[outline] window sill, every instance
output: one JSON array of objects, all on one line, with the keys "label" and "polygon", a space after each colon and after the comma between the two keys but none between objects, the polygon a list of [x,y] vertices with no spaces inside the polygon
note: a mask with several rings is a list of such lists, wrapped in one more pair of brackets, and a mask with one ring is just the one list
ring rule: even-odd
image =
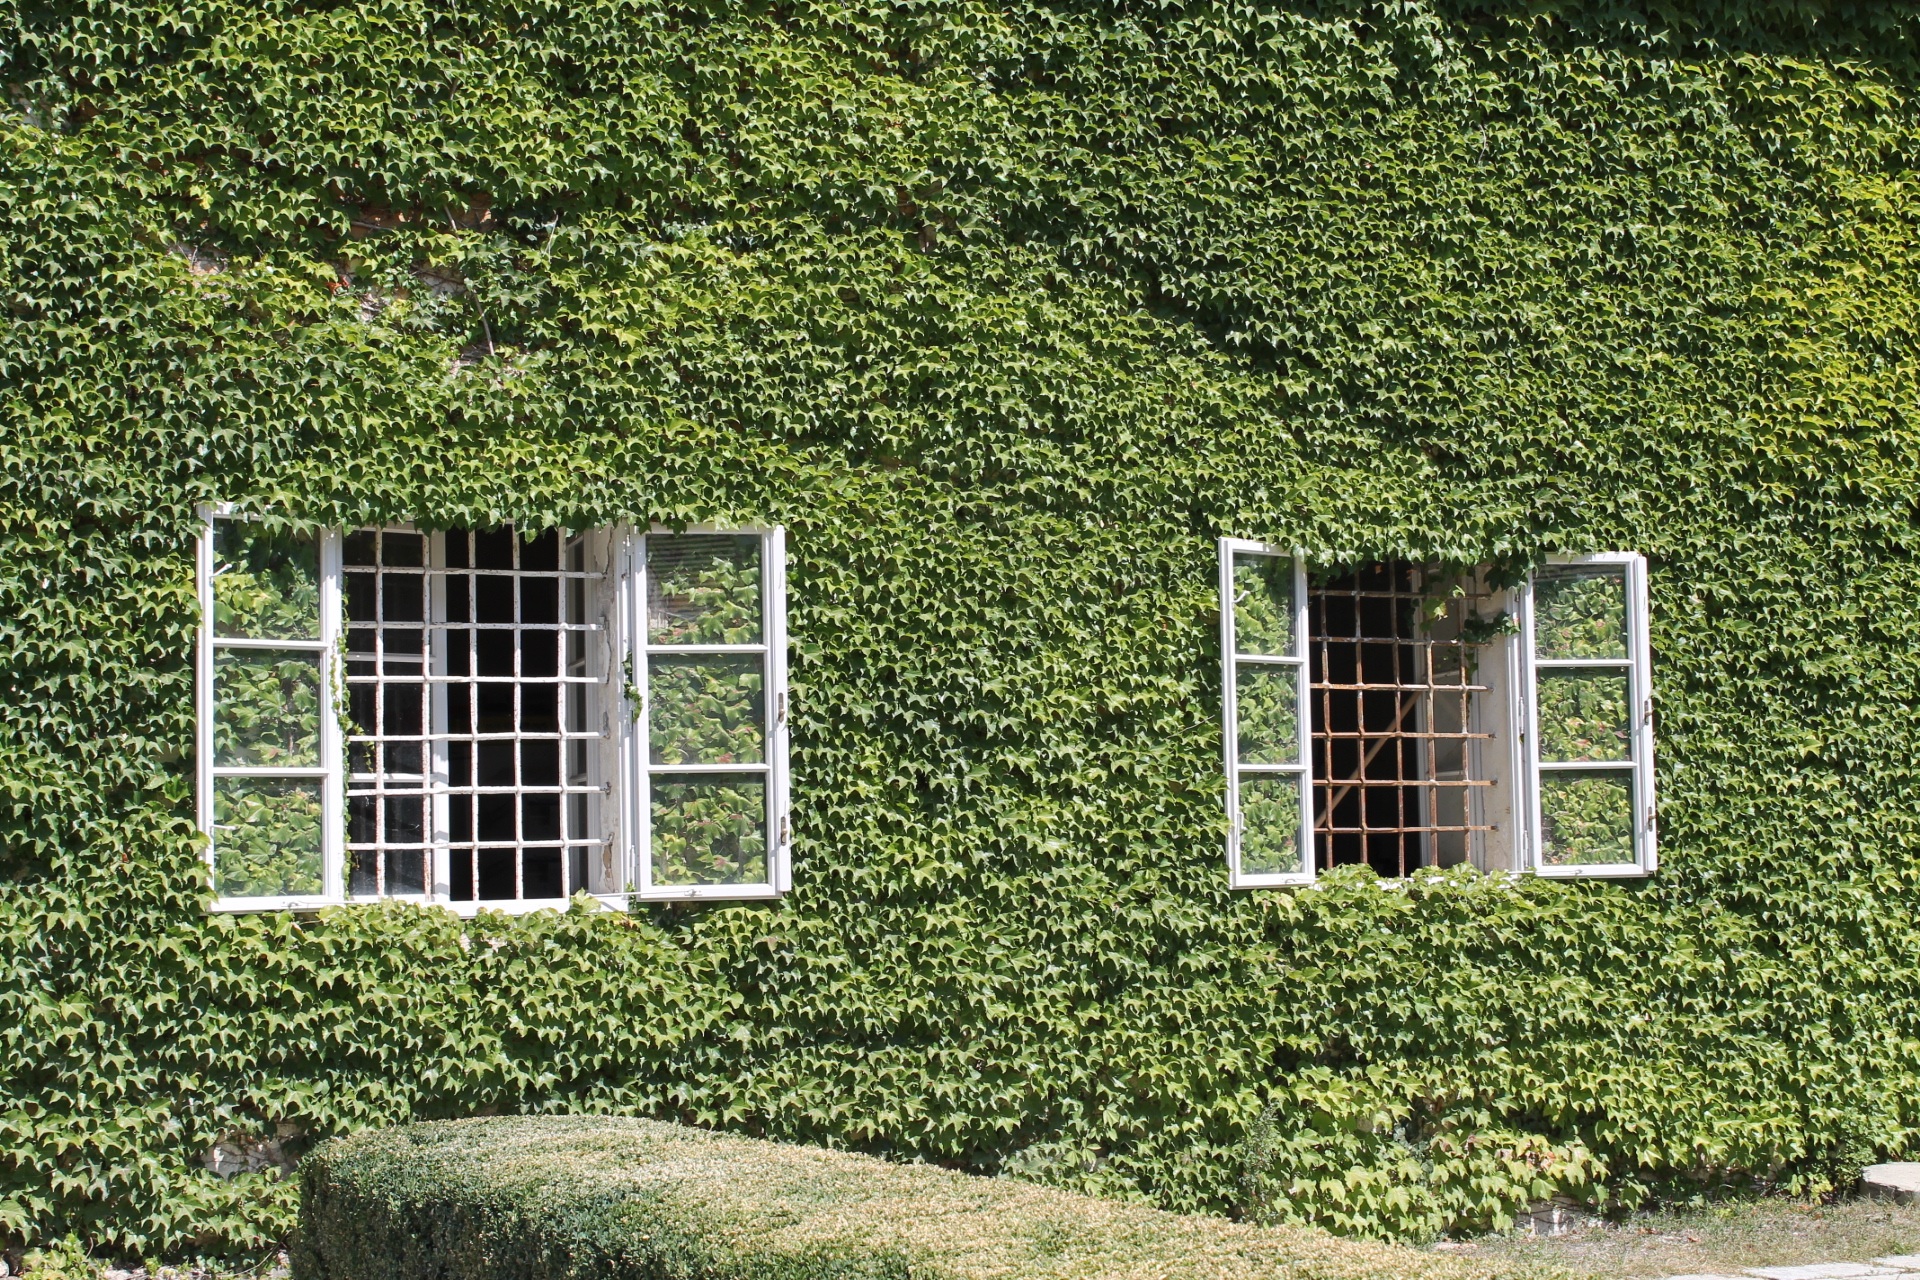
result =
[{"label": "window sill", "polygon": [[[574,904],[572,899],[556,898],[485,902],[460,902],[417,896],[396,896],[383,898],[354,898],[338,900],[315,898],[238,898],[213,900],[207,908],[208,914],[229,915],[287,912],[308,916],[344,908],[369,907],[384,903],[403,903],[421,907],[436,907],[462,919],[471,919],[485,912],[516,916],[542,911],[567,912]],[[681,889],[655,890],[647,893],[591,895],[593,901],[606,910],[626,911],[632,902],[745,901],[765,901],[783,897],[783,891],[763,886],[698,886]]]}]

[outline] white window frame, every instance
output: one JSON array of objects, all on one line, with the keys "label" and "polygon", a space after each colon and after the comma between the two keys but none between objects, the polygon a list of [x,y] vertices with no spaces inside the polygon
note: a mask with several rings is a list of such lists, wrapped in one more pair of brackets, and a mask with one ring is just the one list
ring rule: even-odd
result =
[{"label": "white window frame", "polygon": [[[1621,566],[1625,574],[1627,657],[1619,659],[1539,659],[1535,646],[1533,574],[1512,591],[1519,630],[1503,646],[1510,690],[1504,719],[1509,725],[1507,759],[1516,784],[1509,792],[1511,810],[1504,819],[1515,831],[1511,872],[1489,867],[1495,874],[1533,873],[1548,878],[1626,878],[1653,875],[1658,868],[1648,574],[1646,557],[1634,551],[1548,556],[1551,566]],[[1312,749],[1313,713],[1307,645],[1307,570],[1302,553],[1252,539],[1220,538],[1218,545],[1224,760],[1228,830],[1227,854],[1230,887],[1240,889],[1313,884],[1318,876],[1313,837]],[[1555,865],[1544,862],[1540,778],[1544,772],[1608,769],[1609,762],[1544,762],[1539,759],[1538,684],[1540,672],[1558,667],[1617,667],[1629,676],[1631,762],[1611,766],[1630,777],[1633,795],[1635,857],[1631,863]],[[1240,662],[1298,663],[1300,766],[1245,766],[1238,759],[1236,669]],[[1302,871],[1282,874],[1243,874],[1240,864],[1240,779],[1243,772],[1300,774]],[[1233,558],[1239,553],[1292,559],[1295,578],[1295,657],[1242,656],[1235,653]]]},{"label": "white window frame", "polygon": [[[345,737],[342,731],[344,621],[342,531],[320,531],[320,639],[316,641],[254,641],[214,636],[214,518],[249,518],[230,503],[202,505],[196,554],[197,592],[201,615],[196,656],[196,738],[197,812],[210,876],[214,873],[214,778],[229,776],[318,778],[322,784],[323,893],[275,897],[214,897],[210,909],[225,912],[320,909],[387,899],[349,898],[345,891]],[[653,533],[758,535],[761,540],[762,645],[712,647],[715,652],[761,652],[765,663],[766,760],[762,766],[662,766],[660,772],[764,772],[767,777],[768,882],[743,885],[654,886],[651,882],[649,765],[644,714],[647,664],[645,537],[620,526],[607,526],[609,591],[607,646],[614,667],[631,671],[630,692],[641,698],[637,707],[614,689],[607,715],[613,741],[609,774],[615,794],[609,797],[615,863],[626,891],[592,895],[609,906],[624,907],[631,897],[653,900],[776,898],[791,889],[791,831],[788,758],[789,699],[787,675],[785,538],[782,526],[696,526],[683,529],[655,526]],[[214,767],[214,654],[225,647],[309,650],[320,654],[322,691],[321,766],[309,768]],[[434,849],[430,891],[424,895],[389,895],[395,900],[435,905],[465,917],[487,911],[516,913],[565,908],[562,900],[451,902],[445,892],[445,849]],[[688,646],[660,646],[661,652],[689,652]]]},{"label": "white window frame", "polygon": [[[1627,621],[1627,658],[1612,660],[1541,660],[1536,655],[1533,578],[1530,573],[1524,595],[1520,661],[1524,667],[1524,753],[1527,787],[1525,803],[1528,868],[1536,874],[1551,878],[1620,878],[1652,875],[1658,866],[1647,564],[1645,556],[1634,552],[1605,552],[1579,555],[1552,555],[1546,564],[1557,566],[1624,566]],[[1545,862],[1540,797],[1542,772],[1593,769],[1593,762],[1544,763],[1539,759],[1538,676],[1541,669],[1616,666],[1628,674],[1632,762],[1627,772],[1632,780],[1635,859],[1630,863],[1573,865],[1553,865]]]},{"label": "white window frame", "polygon": [[[634,541],[631,563],[623,579],[629,594],[626,604],[630,685],[639,702],[627,709],[630,731],[626,736],[628,789],[627,828],[632,834],[635,896],[646,901],[776,899],[791,888],[791,837],[788,760],[789,697],[787,680],[785,535],[783,527],[697,525],[678,529],[657,525]],[[760,652],[764,658],[765,761],[761,766],[721,765],[651,765],[648,737],[648,657],[655,652],[666,654]],[[758,884],[718,885],[655,885],[652,878],[651,780],[655,773],[686,774],[703,772],[720,773],[765,772],[768,881]],[[650,644],[647,623],[647,540],[648,536],[709,535],[757,535],[761,541],[762,644],[756,645],[695,646]]]},{"label": "white window frame", "polygon": [[[215,893],[210,909],[219,912],[320,909],[340,902],[344,841],[343,737],[340,731],[340,536],[336,530],[322,530],[319,536],[319,640],[264,640],[218,637],[215,633],[215,520],[247,521],[254,518],[228,503],[202,505],[198,510],[201,527],[196,550],[197,591],[201,617],[196,658],[196,753],[198,825],[206,840],[204,857]],[[231,896],[218,894],[214,790],[218,777],[304,778],[320,780],[322,795],[322,892],[317,895]],[[215,654],[220,649],[295,650],[318,653],[320,686],[319,765],[299,768],[215,766]]]},{"label": "white window frame", "polygon": [[[1254,540],[1222,537],[1218,543],[1224,757],[1228,829],[1227,854],[1230,888],[1247,889],[1314,884],[1316,877],[1313,820],[1310,665],[1307,650],[1308,623],[1305,561],[1302,552]],[[1262,665],[1292,665],[1296,669],[1297,720],[1299,739],[1295,765],[1244,766],[1238,759],[1237,670],[1242,661]],[[1243,824],[1240,809],[1240,780],[1243,772],[1263,774],[1294,774],[1298,780],[1301,823],[1298,835],[1302,870],[1288,873],[1244,873],[1240,865]],[[1293,655],[1238,655],[1236,651],[1233,557],[1248,554],[1290,561],[1293,567],[1294,595],[1293,644]]]}]

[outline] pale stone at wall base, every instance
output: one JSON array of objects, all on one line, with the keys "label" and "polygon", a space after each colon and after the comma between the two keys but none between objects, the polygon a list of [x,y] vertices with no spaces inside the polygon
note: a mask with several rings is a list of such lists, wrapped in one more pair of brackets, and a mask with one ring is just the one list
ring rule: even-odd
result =
[{"label": "pale stone at wall base", "polygon": [[1900,1269],[1873,1264],[1849,1262],[1836,1262],[1810,1265],[1751,1268],[1745,1270],[1745,1275],[1763,1280],[1851,1280],[1870,1277],[1899,1277]]},{"label": "pale stone at wall base", "polygon": [[1915,1272],[1920,1272],[1920,1254],[1910,1254],[1879,1257],[1872,1259],[1875,1264]]},{"label": "pale stone at wall base", "polygon": [[1516,1227],[1527,1234],[1539,1237],[1557,1237],[1583,1230],[1595,1221],[1594,1217],[1569,1198],[1557,1197],[1553,1200],[1537,1202],[1517,1217]]},{"label": "pale stone at wall base", "polygon": [[271,1170],[282,1176],[290,1174],[297,1165],[297,1158],[282,1146],[286,1140],[305,1136],[297,1126],[280,1124],[273,1137],[232,1132],[224,1136],[201,1156],[201,1164],[218,1177],[229,1178],[241,1173],[252,1173]]},{"label": "pale stone at wall base", "polygon": [[1862,1189],[1871,1197],[1893,1200],[1898,1203],[1909,1204],[1920,1198],[1920,1162],[1898,1162],[1869,1166],[1862,1171]]}]

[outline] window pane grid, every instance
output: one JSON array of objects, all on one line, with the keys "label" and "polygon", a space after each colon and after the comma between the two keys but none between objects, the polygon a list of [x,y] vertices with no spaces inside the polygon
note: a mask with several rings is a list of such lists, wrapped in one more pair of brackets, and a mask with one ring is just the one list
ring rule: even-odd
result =
[{"label": "window pane grid", "polygon": [[1487,621],[1493,594],[1481,573],[1450,572],[1439,566],[1391,560],[1313,579],[1309,588],[1309,647],[1312,664],[1315,851],[1321,866],[1367,862],[1383,875],[1403,876],[1420,865],[1451,865],[1474,856],[1474,843],[1494,828],[1484,817],[1484,796],[1495,784],[1484,774],[1478,747],[1497,735],[1475,728],[1474,701],[1492,690],[1478,675],[1481,643],[1474,629]]},{"label": "window pane grid", "polygon": [[202,599],[206,640],[199,673],[203,688],[197,739],[204,794],[201,801],[215,891],[221,899],[312,900],[326,893],[332,702],[323,537],[277,529],[245,517],[212,513],[204,532]]},{"label": "window pane grid", "polygon": [[1535,817],[1538,869],[1553,875],[1650,871],[1654,862],[1643,582],[1634,558],[1608,555],[1547,566],[1534,573],[1530,625],[1533,674],[1531,757],[1535,775]]},{"label": "window pane grid", "polygon": [[472,902],[562,898],[586,885],[588,862],[603,850],[600,704],[605,627],[598,615],[606,578],[585,538],[550,531],[521,539],[509,529],[451,532],[435,537],[404,528],[350,533],[344,567],[349,618],[348,681],[353,730],[349,740],[349,886],[352,896],[429,895],[439,859],[449,899]]},{"label": "window pane grid", "polygon": [[1230,869],[1235,887],[1306,882],[1313,874],[1304,820],[1306,789],[1310,776],[1301,728],[1307,709],[1301,619],[1300,571],[1297,557],[1262,544],[1223,538],[1220,548],[1222,646],[1227,657],[1223,695],[1227,755]]},{"label": "window pane grid", "polygon": [[655,890],[772,884],[781,833],[774,830],[775,782],[770,752],[779,714],[771,669],[764,538],[758,534],[654,534],[644,540],[646,590],[641,648],[645,673],[646,883]]}]

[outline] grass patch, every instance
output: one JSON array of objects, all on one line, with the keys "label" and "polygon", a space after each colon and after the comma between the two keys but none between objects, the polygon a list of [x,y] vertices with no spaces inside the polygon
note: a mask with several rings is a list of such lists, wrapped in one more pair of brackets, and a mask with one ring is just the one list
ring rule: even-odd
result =
[{"label": "grass patch", "polygon": [[1920,1208],[1861,1199],[1825,1204],[1768,1199],[1735,1202],[1694,1210],[1671,1210],[1636,1216],[1621,1224],[1603,1224],[1560,1238],[1507,1237],[1481,1239],[1466,1256],[1559,1269],[1585,1280],[1644,1280],[1686,1273],[1736,1273],[1746,1267],[1868,1260],[1877,1256],[1920,1253]]},{"label": "grass patch", "polygon": [[980,1178],[925,1165],[900,1165],[858,1155],[721,1135],[647,1120],[601,1117],[512,1117],[419,1124],[324,1143],[302,1162],[302,1227],[292,1255],[295,1280],[420,1280],[450,1276],[611,1280],[691,1276],[722,1280],[1238,1280],[1487,1280],[1543,1274],[1532,1259],[1451,1257],[1293,1227],[1259,1227],[1078,1195],[1010,1180]]}]

